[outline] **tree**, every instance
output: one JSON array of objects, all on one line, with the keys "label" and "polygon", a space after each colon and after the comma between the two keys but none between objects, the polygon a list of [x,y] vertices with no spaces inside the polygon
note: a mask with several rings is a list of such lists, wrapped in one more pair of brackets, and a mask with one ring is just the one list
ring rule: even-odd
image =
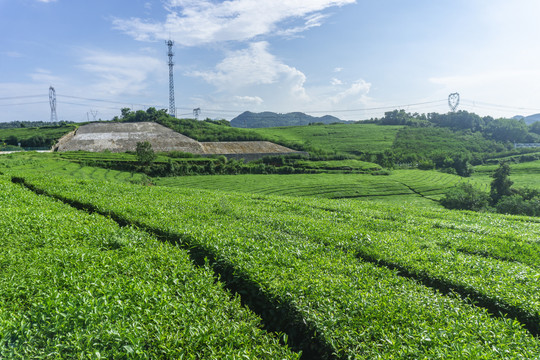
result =
[{"label": "tree", "polygon": [[529,127],[530,132],[540,135],[540,121],[535,121],[537,122],[532,123]]},{"label": "tree", "polygon": [[499,166],[492,176],[494,180],[491,183],[491,188],[490,195],[492,202],[494,205],[504,196],[511,196],[512,192],[511,187],[513,183],[509,178],[510,172],[510,168],[507,163],[503,162]]},{"label": "tree", "polygon": [[147,166],[149,165],[155,160],[156,156],[151,144],[147,141],[143,142],[138,142],[136,146],[136,153],[138,161],[141,166]]},{"label": "tree", "polygon": [[18,142],[18,138],[14,135],[11,135],[6,138],[5,143],[9,145],[17,146],[19,141]]},{"label": "tree", "polygon": [[496,141],[500,141],[521,142],[526,140],[528,133],[529,128],[523,120],[509,119],[497,119],[487,124],[485,131],[489,137]]},{"label": "tree", "polygon": [[467,183],[463,183],[458,186],[449,190],[445,195],[446,196],[439,201],[445,208],[478,211],[487,209],[489,202],[489,198],[488,194],[480,190],[475,189],[473,186]]},{"label": "tree", "polygon": [[121,111],[121,119],[126,119],[131,113],[131,109],[126,107],[127,108],[122,108]]},{"label": "tree", "polygon": [[396,110],[385,112],[385,116],[381,119],[381,124],[384,125],[406,125],[411,119],[411,115],[405,112],[406,111],[402,109],[400,110]]},{"label": "tree", "polygon": [[21,146],[25,147],[34,148],[42,147],[46,147],[50,145],[50,143],[46,138],[41,135],[37,135],[25,140],[21,140]]}]

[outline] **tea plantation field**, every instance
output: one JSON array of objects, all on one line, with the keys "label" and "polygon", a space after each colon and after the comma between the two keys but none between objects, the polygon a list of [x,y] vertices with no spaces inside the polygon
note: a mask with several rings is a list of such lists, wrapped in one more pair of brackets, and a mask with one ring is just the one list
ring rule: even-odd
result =
[{"label": "tea plantation field", "polygon": [[[154,180],[156,185],[172,187],[183,187],[274,195],[280,195],[337,199],[353,198],[360,199],[367,199],[379,202],[412,202],[428,206],[439,206],[432,200],[437,200],[450,188],[464,181],[472,181],[454,175],[431,171],[409,170],[393,170],[390,175],[348,174],[305,174],[283,175],[242,175],[230,176],[226,175],[160,178]],[[484,186],[482,182],[471,182],[483,190]]]},{"label": "tea plantation field", "polygon": [[[509,162],[509,163],[511,169],[510,178],[514,183],[516,187],[527,187],[540,190],[540,160],[535,161],[518,163]],[[489,186],[489,184],[493,179],[490,177],[498,166],[499,165],[484,165],[480,166],[476,166],[475,171],[472,176],[477,181]]]},{"label": "tea plantation field", "polygon": [[279,341],[278,337],[261,330],[260,319],[241,305],[239,297],[231,295],[215,277],[209,266],[194,266],[189,257],[188,252],[172,244],[162,242],[149,234],[128,226],[121,227],[112,220],[97,214],[91,215],[48,197],[38,195],[19,185],[13,184],[8,176],[0,176],[0,200],[2,207],[0,224],[0,359],[99,359],[220,358],[298,358],[298,354],[291,351]]},{"label": "tea plantation field", "polygon": [[[108,356],[133,352],[138,358],[180,357],[183,350],[191,358],[293,358],[303,352],[304,358],[367,359],[440,359],[459,358],[482,359],[535,359],[540,353],[540,256],[540,220],[535,218],[453,211],[417,206],[368,202],[342,196],[340,200],[306,196],[289,176],[282,176],[295,190],[288,196],[272,195],[272,184],[278,178],[266,177],[267,182],[255,180],[239,189],[213,177],[192,177],[200,182],[214,179],[221,191],[187,187],[143,186],[125,182],[54,176],[13,167],[4,169],[2,196],[16,222],[5,220],[1,263],[21,262],[2,270],[2,300],[0,334],[2,355],[14,357],[55,351],[56,358],[95,356],[90,347]],[[451,177],[397,172],[393,188],[387,183],[379,192],[407,191],[437,196],[430,183],[454,183]],[[385,181],[383,176],[372,176],[379,181]]]},{"label": "tea plantation field", "polygon": [[[60,176],[69,177],[80,179],[90,179],[138,183],[145,181],[145,176],[139,173],[132,173],[100,168],[100,167],[85,166],[80,162],[73,162],[68,160],[70,155],[65,153],[46,153],[24,152],[9,154],[2,154],[0,157],[0,172],[10,172],[15,173],[21,171],[36,174],[55,174]],[[120,154],[121,157],[132,157],[132,155]]]},{"label": "tea plantation field", "polygon": [[383,152],[391,148],[398,132],[404,126],[381,126],[374,124],[334,124],[330,125],[302,126],[295,126],[249,129],[249,131],[259,134],[270,141],[286,144],[290,146],[299,145],[321,149],[327,152],[331,152],[356,155],[360,153],[374,153]]}]

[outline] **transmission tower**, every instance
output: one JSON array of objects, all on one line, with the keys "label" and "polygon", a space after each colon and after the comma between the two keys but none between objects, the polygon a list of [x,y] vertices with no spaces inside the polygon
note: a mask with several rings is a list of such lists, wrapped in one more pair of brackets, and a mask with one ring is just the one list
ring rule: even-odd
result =
[{"label": "transmission tower", "polygon": [[460,101],[460,97],[459,93],[455,92],[457,93],[451,93],[448,97],[448,104],[450,108],[451,112],[455,112],[458,106]]},{"label": "transmission tower", "polygon": [[193,109],[193,113],[194,117],[198,120],[201,110],[199,106],[198,108]]},{"label": "transmission tower", "polygon": [[94,123],[96,120],[96,119],[98,112],[97,110],[90,110],[90,114],[92,115]]},{"label": "transmission tower", "polygon": [[58,121],[57,117],[56,106],[56,95],[54,87],[50,86],[49,91],[49,101],[51,109],[51,122],[56,122]]},{"label": "transmission tower", "polygon": [[169,60],[168,64],[169,68],[169,115],[176,117],[176,113],[174,93],[174,88],[173,69],[174,65],[173,58],[174,54],[172,50],[174,43],[172,40],[168,40],[166,43],[168,47],[168,54]]}]

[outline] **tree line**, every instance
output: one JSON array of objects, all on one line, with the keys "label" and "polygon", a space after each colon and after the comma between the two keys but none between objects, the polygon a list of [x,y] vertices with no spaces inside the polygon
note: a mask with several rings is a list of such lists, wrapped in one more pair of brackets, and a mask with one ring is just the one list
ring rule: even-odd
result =
[{"label": "tree line", "polygon": [[405,125],[415,127],[441,127],[450,128],[454,130],[467,130],[471,132],[480,132],[488,139],[505,142],[540,142],[540,122],[536,122],[528,126],[523,119],[506,119],[504,118],[496,119],[490,116],[480,117],[479,115],[462,110],[455,112],[445,114],[433,113],[423,114],[415,113],[411,114],[402,110],[394,110],[385,113],[384,117],[375,121],[383,125]]},{"label": "tree line", "polygon": [[449,209],[454,209],[478,211],[495,211],[499,213],[508,214],[534,216],[540,216],[540,191],[528,188],[513,188],[513,182],[509,177],[511,169],[507,163],[501,163],[492,176],[489,193],[474,188],[471,184],[463,183],[447,192],[440,202],[445,207]]}]

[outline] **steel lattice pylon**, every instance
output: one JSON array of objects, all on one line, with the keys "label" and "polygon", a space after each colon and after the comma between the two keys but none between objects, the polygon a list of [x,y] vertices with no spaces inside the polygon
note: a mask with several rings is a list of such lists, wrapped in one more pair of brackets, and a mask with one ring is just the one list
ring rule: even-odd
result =
[{"label": "steel lattice pylon", "polygon": [[171,39],[166,42],[168,46],[168,51],[169,63],[168,61],[169,69],[169,115],[176,117],[176,113],[174,93],[174,88],[173,69],[174,65],[173,58],[174,54],[172,50],[174,43]]},{"label": "steel lattice pylon", "polygon": [[460,102],[460,97],[459,93],[456,92],[449,95],[448,100],[448,104],[450,108],[451,112],[455,112]]},{"label": "steel lattice pylon", "polygon": [[57,117],[56,106],[56,95],[54,87],[50,86],[49,91],[49,99],[51,110],[51,122],[56,122],[58,121]]}]

